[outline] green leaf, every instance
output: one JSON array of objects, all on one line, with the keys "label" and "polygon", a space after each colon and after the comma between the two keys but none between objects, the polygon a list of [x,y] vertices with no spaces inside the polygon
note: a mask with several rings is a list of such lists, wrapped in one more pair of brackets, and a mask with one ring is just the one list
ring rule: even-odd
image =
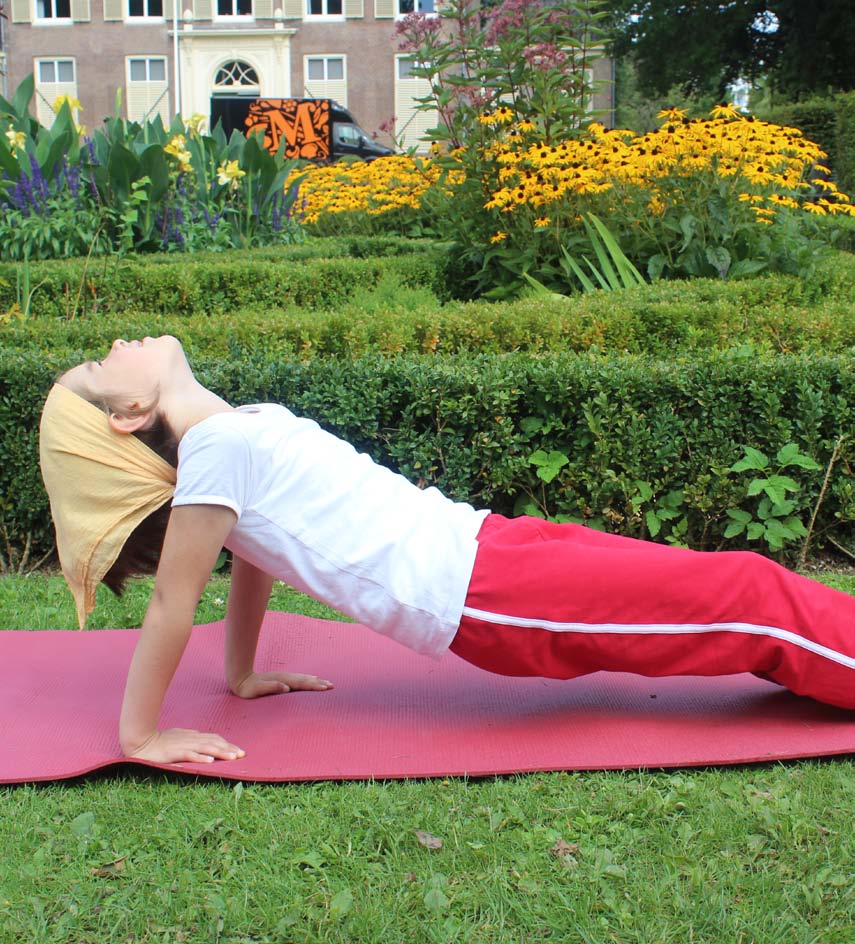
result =
[{"label": "green leaf", "polygon": [[338,892],[332,899],[330,903],[330,917],[334,920],[339,920],[348,914],[352,907],[354,902],[354,898],[350,889],[346,888]]},{"label": "green leaf", "polygon": [[732,280],[753,275],[767,268],[769,263],[767,261],[759,260],[746,259],[738,261],[731,266],[728,273],[729,278]]},{"label": "green leaf", "polygon": [[570,267],[572,274],[576,276],[585,292],[592,292],[597,290],[594,284],[569,253],[566,248],[562,246],[561,251],[566,264]]},{"label": "green leaf", "polygon": [[537,450],[530,458],[530,463],[536,466],[536,473],[539,478],[548,483],[553,481],[561,469],[568,464],[570,460],[565,454],[555,450],[551,451],[547,454],[542,450]]},{"label": "green leaf", "polygon": [[768,478],[768,483],[777,489],[785,491],[798,492],[800,487],[796,481],[789,476],[779,475],[773,475]]},{"label": "green leaf", "polygon": [[752,447],[744,446],[744,457],[731,467],[729,471],[738,472],[749,470],[765,470],[769,465],[769,459],[760,451]]},{"label": "green leaf", "polygon": [[648,530],[651,537],[655,537],[660,533],[662,523],[660,519],[654,511],[648,511],[645,516],[645,519]]},{"label": "green leaf", "polygon": [[566,300],[568,296],[552,291],[543,284],[534,278],[528,272],[522,272],[523,277],[535,291],[535,296],[552,299],[561,299]]},{"label": "green leaf", "polygon": [[741,509],[727,509],[726,514],[735,522],[741,523],[743,527],[749,523],[752,519],[752,515],[749,513]]},{"label": "green leaf", "polygon": [[513,507],[513,517],[524,515],[544,519],[547,517],[537,504],[532,500],[530,496],[524,494],[517,497]]},{"label": "green leaf", "polygon": [[35,88],[34,76],[31,72],[19,85],[16,90],[11,103],[12,109],[17,117],[23,117],[27,115],[29,111],[29,103],[33,97]]},{"label": "green leaf", "polygon": [[766,530],[766,526],[761,522],[753,522],[747,526],[747,535],[750,540],[755,540],[762,537]]},{"label": "green leaf", "polygon": [[424,904],[429,911],[436,912],[445,911],[451,902],[439,887],[433,887],[424,895]]},{"label": "green leaf", "polygon": [[777,485],[770,480],[763,484],[763,491],[775,505],[785,499],[785,492]]},{"label": "green leaf", "polygon": [[745,523],[733,521],[725,528],[724,537],[729,539],[742,533],[745,529]]},{"label": "green leaf", "polygon": [[90,811],[82,813],[72,820],[70,826],[73,833],[81,838],[87,838],[92,836],[95,831],[95,813]]},{"label": "green leaf", "polygon": [[716,270],[720,278],[724,279],[729,271],[731,262],[731,256],[727,249],[721,246],[708,246],[706,249],[706,255],[707,259]]},{"label": "green leaf", "polygon": [[816,470],[822,467],[809,456],[801,453],[797,445],[793,443],[788,443],[778,451],[776,458],[781,467],[785,467],[793,465],[810,470]]},{"label": "green leaf", "polygon": [[660,278],[667,262],[666,257],[661,254],[657,254],[650,257],[647,264],[647,274],[651,282],[656,281]]}]

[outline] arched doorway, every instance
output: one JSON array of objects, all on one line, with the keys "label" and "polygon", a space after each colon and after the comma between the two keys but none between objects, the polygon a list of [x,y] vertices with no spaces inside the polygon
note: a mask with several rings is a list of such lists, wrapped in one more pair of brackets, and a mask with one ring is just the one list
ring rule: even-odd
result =
[{"label": "arched doorway", "polygon": [[260,82],[256,69],[246,61],[233,59],[226,62],[216,71],[212,92],[213,96],[222,95],[245,95],[258,96],[260,92]]}]

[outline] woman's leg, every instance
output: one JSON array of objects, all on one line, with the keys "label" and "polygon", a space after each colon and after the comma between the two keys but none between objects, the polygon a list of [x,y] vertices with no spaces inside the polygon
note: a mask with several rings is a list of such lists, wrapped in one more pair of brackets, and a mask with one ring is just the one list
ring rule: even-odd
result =
[{"label": "woman's leg", "polygon": [[575,525],[556,525],[525,519],[488,519],[479,537],[479,550],[459,632],[450,648],[460,656],[485,669],[502,674],[570,678],[599,670],[627,671],[645,675],[712,675],[752,672],[771,679],[800,694],[837,705],[855,708],[855,598],[795,574],[760,555],[747,552],[698,552],[603,534]]}]

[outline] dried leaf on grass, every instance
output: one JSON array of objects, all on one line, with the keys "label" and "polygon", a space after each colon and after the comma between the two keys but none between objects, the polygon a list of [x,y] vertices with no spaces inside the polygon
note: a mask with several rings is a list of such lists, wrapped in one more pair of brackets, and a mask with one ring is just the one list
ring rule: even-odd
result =
[{"label": "dried leaf on grass", "polygon": [[424,831],[416,829],[415,834],[419,843],[428,849],[437,850],[443,847],[443,840]]}]

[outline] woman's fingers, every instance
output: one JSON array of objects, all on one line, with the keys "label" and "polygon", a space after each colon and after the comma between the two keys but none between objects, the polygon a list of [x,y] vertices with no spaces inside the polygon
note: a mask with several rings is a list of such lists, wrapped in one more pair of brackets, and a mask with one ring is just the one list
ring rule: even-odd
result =
[{"label": "woman's fingers", "polygon": [[245,752],[238,746],[211,732],[201,732],[190,729],[170,729],[157,733],[156,737],[150,739],[136,752],[131,756],[159,763],[195,762],[209,763],[215,760],[234,760],[244,756]]},{"label": "woman's fingers", "polygon": [[282,673],[277,676],[292,690],[314,690],[321,691],[330,689],[334,687],[330,681],[322,679],[317,676],[291,673]]}]

